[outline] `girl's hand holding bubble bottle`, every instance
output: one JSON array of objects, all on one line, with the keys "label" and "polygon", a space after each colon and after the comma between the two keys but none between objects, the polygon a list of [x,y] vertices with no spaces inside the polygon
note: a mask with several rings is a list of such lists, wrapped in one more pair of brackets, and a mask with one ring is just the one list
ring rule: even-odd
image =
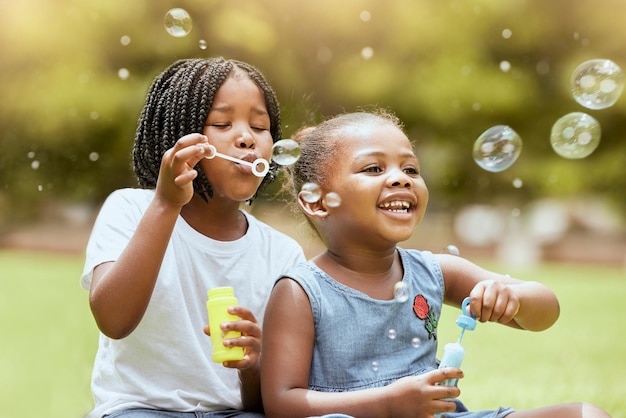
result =
[{"label": "girl's hand holding bubble bottle", "polygon": [[[460,345],[465,331],[468,330],[474,330],[476,327],[476,320],[468,314],[468,306],[470,302],[470,298],[468,297],[464,299],[462,306],[462,313],[457,318],[456,323],[462,330],[457,342],[453,343],[449,343],[444,346],[444,352],[438,368],[440,369],[448,367],[460,368],[466,350]],[[458,382],[457,378],[452,379],[448,379],[438,383],[438,385],[451,386],[457,386]],[[436,417],[442,417],[444,414],[435,414]]]},{"label": "girl's hand holding bubble bottle", "polygon": [[225,347],[223,343],[224,339],[241,337],[241,333],[236,331],[229,331],[225,333],[221,330],[220,325],[224,322],[236,321],[240,318],[228,312],[228,307],[238,305],[238,301],[234,294],[234,289],[231,287],[218,287],[207,291],[208,299],[206,303],[208,312],[210,332],[213,350],[212,358],[215,363],[222,363],[226,361],[236,361],[244,359],[244,352],[242,347]]}]

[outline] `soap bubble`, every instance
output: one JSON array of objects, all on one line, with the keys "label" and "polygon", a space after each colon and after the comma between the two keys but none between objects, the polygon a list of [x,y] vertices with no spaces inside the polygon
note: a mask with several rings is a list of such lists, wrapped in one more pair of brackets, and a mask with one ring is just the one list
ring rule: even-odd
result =
[{"label": "soap bubble", "polygon": [[517,159],[521,153],[522,145],[522,141],[518,134],[512,129],[505,125],[497,125],[488,129],[480,135],[473,145],[473,158],[478,165],[485,170],[492,172],[500,172],[510,167]]},{"label": "soap bubble", "polygon": [[203,39],[200,39],[198,43],[200,49],[205,50],[207,49],[208,45],[207,41]]},{"label": "soap bubble", "polygon": [[192,28],[192,21],[190,16],[187,11],[181,8],[173,8],[166,13],[164,21],[166,31],[171,35],[175,37],[184,37],[189,34]]},{"label": "soap bubble", "polygon": [[280,165],[290,165],[295,163],[299,159],[301,150],[298,142],[292,139],[284,139],[278,141],[273,145],[272,152],[273,152],[272,159],[275,162]]},{"label": "soap bubble", "polygon": [[300,190],[299,194],[304,201],[310,203],[314,203],[319,201],[321,197],[321,190],[319,186],[315,183],[308,182],[302,185],[301,192]]},{"label": "soap bubble", "polygon": [[454,245],[451,244],[446,246],[445,251],[448,254],[459,256],[460,254],[460,252],[458,248]]},{"label": "soap bubble", "polygon": [[341,198],[338,193],[332,192],[328,192],[323,198],[323,202],[327,207],[331,208],[335,208],[340,206],[341,204]]},{"label": "soap bubble", "polygon": [[552,147],[556,153],[565,158],[574,159],[579,159],[584,158],[591,154],[599,145],[601,136],[601,129],[599,124],[596,119],[587,114],[579,112],[573,112],[562,117],[553,125],[551,133],[551,143]]},{"label": "soap bubble", "polygon": [[379,366],[380,367],[378,362],[377,361],[373,361],[371,364],[372,369],[375,373],[376,372],[379,370]]},{"label": "soap bubble", "polygon": [[118,71],[118,75],[119,79],[124,80],[128,79],[128,78],[130,75],[130,73],[128,69],[124,68],[120,68]]},{"label": "soap bubble", "polygon": [[395,329],[389,329],[387,335],[388,338],[392,340],[393,340],[397,337],[397,333]]},{"label": "soap bubble", "polygon": [[411,344],[413,348],[419,348],[421,344],[421,342],[420,338],[416,337],[415,337],[411,340]]},{"label": "soap bubble", "polygon": [[585,62],[579,65],[574,71],[571,77],[571,92],[574,98],[579,104],[590,109],[603,109],[614,105],[620,96],[624,86],[624,75],[620,67],[610,60],[604,59],[593,59]]},{"label": "soap bubble", "polygon": [[407,301],[409,298],[409,290],[408,286],[405,282],[401,281],[394,283],[394,299],[397,301],[402,303]]}]

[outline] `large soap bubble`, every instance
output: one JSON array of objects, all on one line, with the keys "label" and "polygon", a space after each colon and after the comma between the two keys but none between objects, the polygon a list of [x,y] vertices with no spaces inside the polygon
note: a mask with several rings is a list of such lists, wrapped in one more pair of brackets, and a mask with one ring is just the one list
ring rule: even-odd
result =
[{"label": "large soap bubble", "polygon": [[563,157],[571,159],[579,159],[584,158],[591,154],[598,146],[601,138],[601,129],[597,120],[588,114],[580,112],[573,112],[562,117],[553,125],[551,133],[551,144],[555,152]]},{"label": "large soap bubble", "polygon": [[488,129],[480,135],[473,145],[473,158],[478,165],[485,170],[492,172],[500,172],[509,168],[517,159],[521,153],[522,145],[522,141],[519,135],[507,125],[497,125]]},{"label": "large soap bubble", "polygon": [[574,71],[571,77],[571,91],[574,98],[578,103],[587,108],[592,109],[603,109],[614,105],[620,96],[624,86],[624,74],[619,66],[610,60],[606,59],[595,59],[586,61],[578,66]]},{"label": "large soap bubble", "polygon": [[300,147],[298,142],[292,139],[283,139],[278,141],[273,145],[272,152],[272,160],[280,165],[291,165],[295,163],[299,158],[301,152]]},{"label": "large soap bubble", "polygon": [[164,23],[166,31],[171,35],[175,37],[184,37],[189,34],[192,28],[192,21],[190,16],[188,12],[181,8],[173,8],[168,11],[165,16]]}]

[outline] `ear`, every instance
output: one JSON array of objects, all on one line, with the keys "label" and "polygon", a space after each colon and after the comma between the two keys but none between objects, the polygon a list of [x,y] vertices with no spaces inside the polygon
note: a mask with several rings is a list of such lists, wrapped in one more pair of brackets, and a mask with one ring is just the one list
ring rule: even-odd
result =
[{"label": "ear", "polygon": [[301,209],[307,217],[315,219],[323,219],[328,216],[328,212],[327,208],[323,205],[323,199],[321,198],[315,202],[308,202],[304,200],[301,192],[298,195],[298,203]]}]

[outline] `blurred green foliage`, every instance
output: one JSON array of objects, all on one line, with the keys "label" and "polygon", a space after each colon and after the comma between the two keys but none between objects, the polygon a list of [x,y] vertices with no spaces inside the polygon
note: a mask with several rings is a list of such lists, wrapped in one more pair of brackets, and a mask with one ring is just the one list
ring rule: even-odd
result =
[{"label": "blurred green foliage", "polygon": [[[99,1],[93,0],[22,0],[0,4],[0,225],[36,216],[43,200],[50,198],[97,204],[115,188],[135,185],[129,161],[136,122],[148,87],[154,76],[176,59],[203,56],[223,56],[247,61],[261,68],[278,93],[283,111],[284,137],[289,137],[297,128],[336,113],[376,105],[393,110],[401,117],[411,138],[415,138],[424,176],[433,196],[431,207],[450,210],[463,203],[482,203],[500,199],[521,203],[543,196],[562,197],[588,195],[610,200],[623,214],[626,204],[625,98],[610,108],[595,112],[578,106],[569,93],[569,79],[575,67],[587,59],[606,58],[625,68],[626,2],[619,0],[573,1],[567,0],[393,0],[314,1],[272,0]],[[551,126],[559,117],[575,110],[593,115],[602,125],[602,145],[584,160],[565,160],[552,151],[549,141]],[[498,174],[482,171],[471,158],[472,143],[486,129],[497,124],[510,125],[524,140],[521,158],[508,170]],[[188,37],[174,38],[164,30],[164,14],[172,7],[182,7],[190,13],[194,26]],[[511,186],[516,177],[524,181],[521,189]],[[511,70],[501,70],[501,62],[508,62]],[[128,77],[119,77],[120,68],[128,71]]]}]

